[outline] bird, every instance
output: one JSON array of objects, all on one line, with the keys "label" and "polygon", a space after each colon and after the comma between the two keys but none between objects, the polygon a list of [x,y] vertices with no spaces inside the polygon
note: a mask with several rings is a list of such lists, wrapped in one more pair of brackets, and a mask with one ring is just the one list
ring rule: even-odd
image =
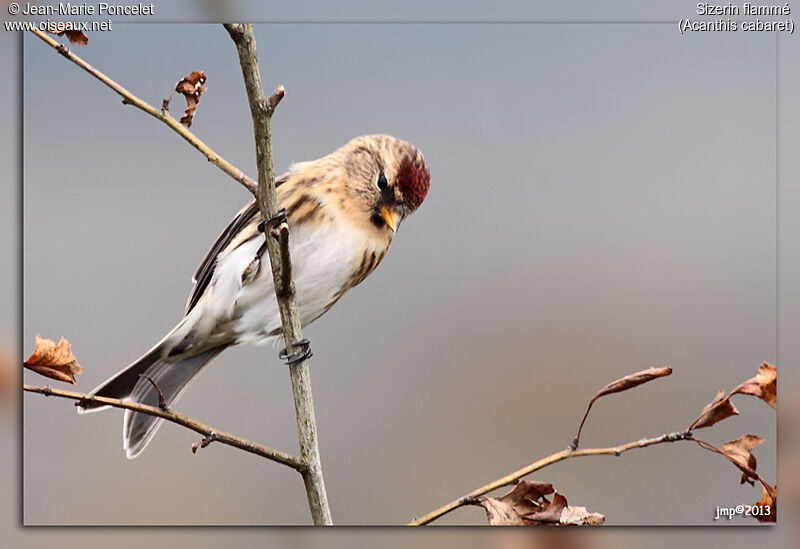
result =
[{"label": "bird", "polygon": [[[420,207],[430,188],[430,170],[422,154],[413,144],[388,135],[368,135],[355,138],[333,152],[316,160],[296,163],[275,180],[278,206],[284,209],[289,228],[289,248],[301,326],[306,326],[323,315],[350,289],[362,282],[383,260],[402,221]],[[143,356],[93,390],[90,394],[157,406],[172,406],[206,365],[228,347],[239,344],[275,344],[283,333],[264,234],[258,229],[262,219],[254,199],[241,210],[218,237],[196,271],[183,319],[162,339]],[[138,457],[150,442],[163,420],[154,416],[126,409],[123,422],[123,447],[129,460]],[[110,408],[94,401],[81,401],[78,410],[81,414]]]}]

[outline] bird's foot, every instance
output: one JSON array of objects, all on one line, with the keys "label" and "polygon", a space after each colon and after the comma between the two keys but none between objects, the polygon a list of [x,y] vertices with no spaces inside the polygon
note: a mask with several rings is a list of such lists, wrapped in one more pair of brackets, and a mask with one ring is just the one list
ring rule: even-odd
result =
[{"label": "bird's foot", "polygon": [[285,360],[287,365],[292,365],[312,357],[313,355],[310,346],[310,341],[304,338],[296,342],[293,346],[295,349],[294,353],[288,354],[286,347],[279,352],[279,357],[281,360]]},{"label": "bird's foot", "polygon": [[267,228],[271,228],[279,225],[283,223],[287,222],[287,218],[285,208],[281,208],[275,215],[265,220],[260,222],[257,227],[259,232],[265,232]]}]

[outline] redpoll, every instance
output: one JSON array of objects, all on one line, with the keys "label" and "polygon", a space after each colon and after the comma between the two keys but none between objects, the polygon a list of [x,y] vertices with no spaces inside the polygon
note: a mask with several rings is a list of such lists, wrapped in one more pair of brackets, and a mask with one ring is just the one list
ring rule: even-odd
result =
[{"label": "redpoll", "polygon": [[[301,323],[305,326],[321,316],[337,302],[346,291],[363,281],[385,257],[399,224],[423,202],[430,185],[429,170],[421,153],[409,143],[384,135],[358,137],[331,154],[314,161],[298,163],[276,180],[279,207],[285,208],[290,230],[289,246]],[[199,371],[228,346],[244,343],[268,343],[282,337],[281,323],[263,234],[258,229],[260,212],[253,201],[240,211],[212,247],[196,272],[185,315],[179,324],[145,355],[94,390],[92,394],[158,406],[158,386],[168,407],[176,401]],[[129,458],[138,456],[150,441],[163,420],[126,409],[123,427],[124,447]],[[93,411],[106,408],[88,402],[79,411]]]}]

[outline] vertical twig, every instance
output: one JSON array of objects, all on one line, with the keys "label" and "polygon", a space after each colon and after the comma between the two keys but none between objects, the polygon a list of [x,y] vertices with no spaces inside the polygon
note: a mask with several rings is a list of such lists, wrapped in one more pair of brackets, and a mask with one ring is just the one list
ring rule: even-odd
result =
[{"label": "vertical twig", "polygon": [[[269,99],[264,95],[257,58],[256,42],[251,24],[224,24],[226,29],[236,45],[253,120],[258,172],[257,203],[263,220],[271,219],[278,212],[273,167],[270,124],[271,116],[284,94],[283,86],[278,88]],[[289,366],[295,406],[301,455],[306,467],[302,473],[313,521],[317,525],[331,525],[332,520],[323,478],[319,452],[308,361],[305,359]],[[288,246],[281,247],[279,239],[270,236],[270,232],[266,229],[265,234],[275,285],[277,296],[287,351],[290,355],[296,350],[298,342],[302,340],[301,324],[295,297],[295,287],[290,279],[286,285],[281,274],[281,265],[289,263]]]}]

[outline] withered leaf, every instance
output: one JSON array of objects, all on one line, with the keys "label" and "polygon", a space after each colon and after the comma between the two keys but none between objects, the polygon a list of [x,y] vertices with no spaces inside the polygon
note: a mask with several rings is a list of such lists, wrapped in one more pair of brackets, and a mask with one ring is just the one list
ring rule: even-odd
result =
[{"label": "withered leaf", "polygon": [[519,526],[524,524],[520,516],[515,512],[511,506],[494,498],[485,498],[480,501],[480,505],[485,509],[489,525],[496,526]]},{"label": "withered leaf", "polygon": [[555,524],[559,523],[562,512],[567,508],[568,502],[564,496],[556,492],[553,497],[552,501],[547,504],[543,505],[541,510],[526,515],[522,518],[535,524]]},{"label": "withered leaf", "polygon": [[601,388],[593,397],[590,401],[575,438],[574,438],[571,446],[574,451],[578,446],[581,432],[590,411],[595,401],[601,397],[611,394],[628,390],[658,378],[667,376],[672,373],[672,368],[668,366],[666,367],[652,367],[645,370],[639,371],[614,381]]},{"label": "withered leaf", "polygon": [[776,409],[776,397],[777,375],[776,367],[765,362],[759,367],[759,371],[757,375],[749,379],[734,389],[731,394],[747,394],[755,396],[763,400],[773,408]]},{"label": "withered leaf", "polygon": [[[483,507],[486,511],[489,524],[498,526],[560,524],[602,524],[604,517],[597,513],[589,513],[584,507],[570,507],[565,497],[554,490],[551,483],[521,481],[512,491],[498,498],[492,498],[488,497],[477,500],[477,504]],[[552,502],[545,496],[553,494]]]},{"label": "withered leaf", "polygon": [[176,84],[175,91],[184,95],[187,105],[184,115],[179,121],[188,128],[192,125],[194,115],[202,94],[208,89],[203,86],[206,80],[206,76],[203,71],[195,71],[183,78]]},{"label": "withered leaf", "polygon": [[78,30],[65,30],[64,33],[72,44],[76,43],[80,45],[88,45],[88,38],[82,31]]},{"label": "withered leaf", "polygon": [[82,374],[83,370],[72,353],[70,343],[62,337],[57,346],[53,340],[42,338],[37,334],[35,348],[31,356],[24,362],[24,366],[44,376],[64,382],[75,383],[75,376]]},{"label": "withered leaf", "polygon": [[747,434],[733,441],[726,442],[718,448],[720,452],[742,471],[741,484],[747,482],[753,486],[758,477],[755,473],[757,465],[756,458],[751,452],[755,447],[762,443],[764,439],[758,435]]},{"label": "withered leaf", "polygon": [[593,398],[592,402],[601,397],[610,394],[624,391],[658,378],[670,375],[672,372],[672,367],[652,367],[626,376],[610,383],[598,391]]},{"label": "withered leaf", "polygon": [[523,517],[523,521],[527,524],[546,524],[569,525],[600,525],[604,523],[605,517],[599,513],[589,513],[585,507],[569,506],[566,498],[561,494],[556,492],[550,505],[544,510],[527,515]]},{"label": "withered leaf", "polygon": [[605,520],[605,516],[599,513],[590,513],[585,507],[575,506],[576,507],[567,506],[562,512],[559,522],[564,525],[602,525]]},{"label": "withered leaf", "polygon": [[777,485],[773,487],[766,485],[762,485],[762,497],[756,504],[760,513],[752,515],[760,522],[776,522],[777,518]]},{"label": "withered leaf", "polygon": [[551,483],[547,483],[534,481],[520,481],[512,491],[498,498],[498,500],[512,507],[515,512],[519,515],[525,515],[541,509],[541,502],[546,500],[545,496],[554,493],[554,489]]},{"label": "withered leaf", "polygon": [[709,427],[716,423],[734,415],[740,414],[730,400],[730,395],[724,397],[724,390],[720,390],[712,401],[704,407],[700,415],[692,423],[687,430]]},{"label": "withered leaf", "polygon": [[46,25],[43,30],[47,30],[51,34],[59,36],[65,35],[72,44],[77,44],[82,46],[88,44],[88,37],[80,30],[68,29],[64,29],[56,31],[54,26],[53,30],[48,29]]}]

